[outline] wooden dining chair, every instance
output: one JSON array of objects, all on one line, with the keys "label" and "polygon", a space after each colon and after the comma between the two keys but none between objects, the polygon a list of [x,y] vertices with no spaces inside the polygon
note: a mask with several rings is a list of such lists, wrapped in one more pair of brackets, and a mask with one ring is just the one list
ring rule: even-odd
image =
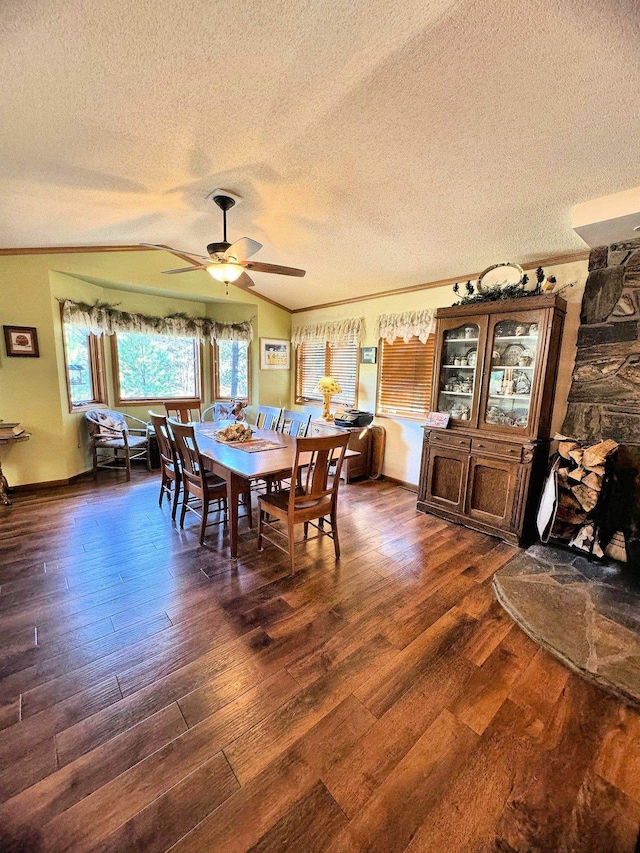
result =
[{"label": "wooden dining chair", "polygon": [[175,520],[181,489],[182,478],[181,467],[174,438],[170,432],[166,416],[149,411],[149,416],[157,440],[161,466],[161,483],[159,499],[159,505],[161,506],[165,494],[172,505],[171,518]]},{"label": "wooden dining chair", "polygon": [[191,399],[189,400],[179,400],[165,401],[164,405],[168,418],[175,418],[182,423],[200,422],[201,418],[201,404],[199,399]]},{"label": "wooden dining chair", "polygon": [[276,431],[283,411],[281,408],[266,406],[259,406],[258,408],[255,426],[259,429],[271,430]]},{"label": "wooden dining chair", "polygon": [[[278,426],[276,431],[297,438],[302,437],[306,437],[310,423],[311,415],[291,410],[283,410]],[[269,475],[265,480],[267,493],[274,489],[279,490],[284,482],[288,487],[291,471],[284,471],[277,474]]]},{"label": "wooden dining chair", "polygon": [[284,409],[282,412],[278,426],[277,431],[297,438],[302,437],[306,437],[309,427],[311,418],[311,414],[307,414],[300,412]]},{"label": "wooden dining chair", "polygon": [[[227,520],[227,489],[226,482],[215,474],[207,470],[197,444],[194,428],[192,424],[182,424],[176,419],[170,418],[168,424],[174,437],[182,471],[183,497],[180,518],[180,528],[184,528],[184,521],[187,511],[193,511],[201,520],[199,542],[204,544],[208,516],[211,504],[216,501],[218,513],[223,512],[223,518],[216,524]],[[253,526],[251,510],[251,494],[249,486],[242,496],[246,514],[249,521],[249,527]],[[200,502],[200,511],[190,503],[190,497]]]},{"label": "wooden dining chair", "polygon": [[[312,438],[300,438],[296,440],[296,454],[290,482],[302,484],[288,489],[259,496],[259,516],[258,549],[262,550],[263,538],[289,555],[291,574],[295,574],[295,545],[301,542],[328,536],[333,539],[336,561],[340,556],[340,551],[337,522],[337,502],[340,474],[349,437],[348,432],[340,435]],[[295,524],[304,524],[304,540],[295,541]],[[309,540],[308,533],[309,524],[319,532]],[[331,485],[329,483],[330,467],[335,464]],[[286,533],[277,526],[280,521],[286,524]],[[323,522],[328,517],[328,528]]]}]

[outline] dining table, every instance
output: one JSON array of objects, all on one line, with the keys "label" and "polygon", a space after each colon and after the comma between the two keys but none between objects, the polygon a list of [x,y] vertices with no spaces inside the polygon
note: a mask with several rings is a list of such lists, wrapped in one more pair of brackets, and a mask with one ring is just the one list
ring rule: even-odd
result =
[{"label": "dining table", "polygon": [[[232,559],[237,559],[238,551],[238,500],[240,495],[246,492],[248,482],[277,474],[284,478],[291,475],[295,460],[297,439],[284,433],[252,427],[252,440],[269,442],[269,449],[247,452],[251,444],[247,443],[244,450],[238,442],[227,442],[219,440],[216,436],[217,432],[235,421],[194,423],[197,442],[205,467],[226,481],[230,532],[230,551]],[[357,455],[355,451],[346,450],[346,456]],[[305,461],[303,456],[301,462]]]}]

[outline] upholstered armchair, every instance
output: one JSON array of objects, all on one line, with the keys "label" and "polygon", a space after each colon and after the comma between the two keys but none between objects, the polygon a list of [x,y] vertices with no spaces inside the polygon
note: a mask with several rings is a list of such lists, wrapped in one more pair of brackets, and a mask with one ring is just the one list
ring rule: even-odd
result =
[{"label": "upholstered armchair", "polygon": [[93,474],[95,479],[99,468],[107,469],[120,468],[123,460],[126,473],[126,480],[130,481],[131,461],[142,459],[150,469],[148,425],[140,419],[130,415],[113,411],[96,409],[87,411],[85,415],[89,434],[93,460]]}]

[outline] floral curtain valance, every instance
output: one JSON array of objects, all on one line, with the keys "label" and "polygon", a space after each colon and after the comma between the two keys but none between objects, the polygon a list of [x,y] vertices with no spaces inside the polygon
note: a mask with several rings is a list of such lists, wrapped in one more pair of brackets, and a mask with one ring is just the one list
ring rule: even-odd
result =
[{"label": "floral curtain valance", "polygon": [[413,336],[417,336],[422,343],[426,343],[428,337],[434,330],[434,309],[424,309],[423,310],[381,315],[378,318],[376,329],[376,337],[383,339],[391,345],[399,336],[406,344]]},{"label": "floral curtain valance", "polygon": [[155,333],[175,337],[194,337],[202,341],[233,340],[249,342],[253,340],[253,327],[250,321],[227,323],[204,317],[193,317],[181,313],[160,317],[128,312],[119,310],[113,305],[102,303],[89,304],[66,300],[62,300],[64,322],[79,326],[95,334],[113,334],[117,332]]},{"label": "floral curtain valance", "polygon": [[323,341],[333,345],[349,343],[359,343],[362,334],[364,322],[362,318],[350,318],[341,320],[315,323],[303,325],[294,329],[292,335],[292,343],[294,347],[306,342]]}]

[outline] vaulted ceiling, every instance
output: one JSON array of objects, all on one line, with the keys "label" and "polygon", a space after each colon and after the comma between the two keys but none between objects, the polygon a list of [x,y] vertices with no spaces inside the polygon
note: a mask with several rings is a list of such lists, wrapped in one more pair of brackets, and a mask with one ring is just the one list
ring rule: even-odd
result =
[{"label": "vaulted ceiling", "polygon": [[254,274],[259,292],[295,308],[440,279],[508,259],[525,260],[585,248],[569,223],[574,204],[640,184],[640,5],[634,0],[504,0],[234,0],[7,0],[0,23],[0,246],[11,247],[162,242],[197,252],[221,236],[219,212],[205,197],[216,186],[236,191],[244,200],[230,215],[230,239],[248,235],[265,244],[255,259],[307,268],[304,280]]}]

